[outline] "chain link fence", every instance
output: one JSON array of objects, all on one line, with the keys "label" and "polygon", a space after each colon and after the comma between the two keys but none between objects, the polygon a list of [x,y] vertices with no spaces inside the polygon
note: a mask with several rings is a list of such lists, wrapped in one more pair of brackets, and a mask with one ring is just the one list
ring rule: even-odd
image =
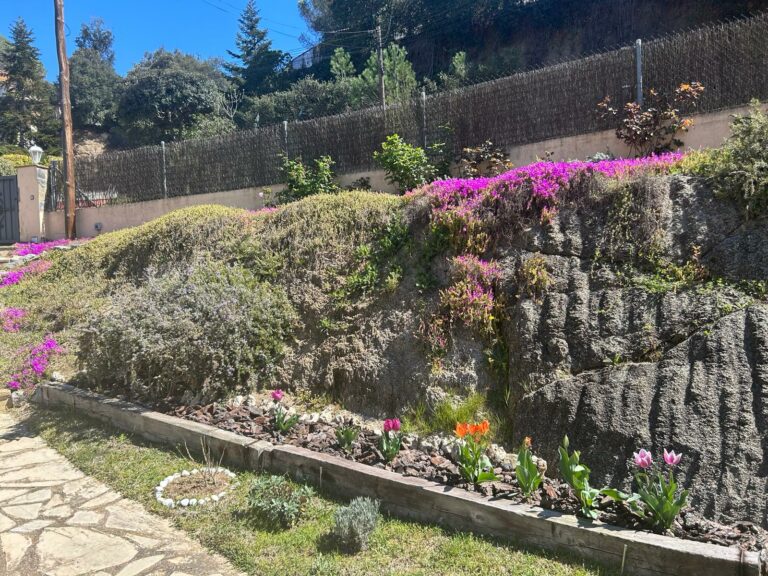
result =
[{"label": "chain link fence", "polygon": [[[490,139],[498,146],[508,147],[611,128],[596,115],[596,104],[607,95],[616,103],[633,100],[637,84],[637,54],[631,46],[541,68],[383,108],[371,108],[328,117],[271,126],[209,138],[105,154],[76,160],[77,188],[93,204],[114,204],[263,186],[280,182],[281,155],[309,160],[328,154],[335,160],[337,173],[350,173],[375,169],[373,153],[389,134],[396,133],[411,143],[424,146],[445,142],[449,153],[456,154],[465,146],[473,146]],[[670,91],[682,82],[700,81],[706,88],[699,110],[706,113],[747,103],[754,98],[768,98],[768,13],[699,29],[643,43],[641,59],[644,87]],[[60,209],[61,189],[55,186],[48,209]]]}]

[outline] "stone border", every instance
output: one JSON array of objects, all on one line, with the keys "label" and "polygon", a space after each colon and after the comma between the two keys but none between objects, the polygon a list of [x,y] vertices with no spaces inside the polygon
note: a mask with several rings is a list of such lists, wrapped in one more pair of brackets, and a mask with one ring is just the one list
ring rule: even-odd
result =
[{"label": "stone border", "polygon": [[[227,492],[233,489],[238,484],[235,482],[236,474],[224,468],[219,467],[215,468],[209,468],[205,467],[200,469],[193,469],[192,471],[184,470],[166,477],[155,488],[155,492],[156,500],[161,504],[169,508],[173,508],[177,505],[183,507],[190,507],[206,505],[210,502],[217,502],[225,496]],[[172,498],[165,498],[164,493],[168,485],[181,478],[195,475],[206,472],[213,473],[220,473],[224,474],[230,478],[230,483],[224,490],[216,494],[210,494],[200,499],[192,498],[185,498],[174,501]]]},{"label": "stone border", "polygon": [[191,451],[205,442],[214,454],[219,453],[228,466],[287,475],[342,497],[366,496],[379,499],[383,509],[401,518],[441,525],[450,529],[469,531],[513,541],[522,544],[573,554],[611,566],[623,566],[623,574],[642,576],[768,576],[768,555],[726,547],[678,539],[591,521],[537,507],[484,498],[474,493],[377,468],[297,447],[258,441],[210,426],[158,413],[128,402],[108,398],[63,384],[40,384],[32,400],[44,406],[70,408],[152,441],[175,445],[186,445]]}]

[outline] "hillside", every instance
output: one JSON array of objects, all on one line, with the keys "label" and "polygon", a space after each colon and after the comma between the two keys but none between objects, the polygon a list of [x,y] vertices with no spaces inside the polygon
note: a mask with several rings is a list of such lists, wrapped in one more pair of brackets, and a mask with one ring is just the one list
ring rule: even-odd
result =
[{"label": "hillside", "polygon": [[705,179],[679,174],[687,164],[674,154],[640,160],[610,160],[592,163],[538,163],[491,178],[440,181],[401,197],[365,192],[322,195],[255,213],[209,205],[178,211],[140,227],[101,236],[72,251],[45,253],[51,268],[33,270],[19,283],[0,288],[1,304],[26,310],[20,331],[0,333],[6,375],[14,372],[19,344],[36,344],[45,333],[54,333],[67,354],[54,359],[53,368],[67,372],[78,384],[164,405],[230,397],[257,389],[280,387],[336,401],[365,415],[402,415],[428,429],[432,414],[484,398],[479,412],[492,417],[499,441],[515,442],[532,435],[537,452],[554,463],[557,445],[567,432],[600,482],[627,483],[632,450],[673,446],[687,455],[681,471],[697,509],[716,519],[750,520],[767,526],[765,447],[767,443],[765,392],[768,369],[768,309],[765,298],[768,265],[766,218],[745,219],[742,206],[717,194]]}]

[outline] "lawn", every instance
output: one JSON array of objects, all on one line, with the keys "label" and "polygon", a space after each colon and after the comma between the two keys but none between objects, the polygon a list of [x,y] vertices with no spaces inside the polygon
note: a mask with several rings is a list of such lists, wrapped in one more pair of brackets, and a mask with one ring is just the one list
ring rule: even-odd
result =
[{"label": "lawn", "polygon": [[27,425],[84,472],[102,481],[128,498],[136,500],[153,512],[171,518],[173,522],[207,547],[225,556],[238,568],[247,574],[270,575],[377,575],[394,574],[425,575],[504,574],[526,576],[606,576],[614,572],[576,560],[464,533],[455,533],[436,527],[383,517],[373,536],[368,550],[353,556],[339,552],[327,536],[332,525],[334,511],[340,502],[321,496],[313,497],[307,514],[298,525],[288,530],[277,530],[246,513],[246,494],[254,473],[238,471],[239,487],[216,507],[168,510],[154,500],[153,487],[164,477],[181,469],[200,466],[200,462],[192,462],[183,450],[173,451],[125,434],[101,423],[69,412],[37,409],[30,414]]}]

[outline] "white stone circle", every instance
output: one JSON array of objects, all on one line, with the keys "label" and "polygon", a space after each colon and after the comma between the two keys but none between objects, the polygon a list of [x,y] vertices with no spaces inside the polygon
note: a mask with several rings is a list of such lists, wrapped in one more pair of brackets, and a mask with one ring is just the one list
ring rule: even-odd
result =
[{"label": "white stone circle", "polygon": [[164,495],[165,488],[176,479],[206,472],[213,473],[221,473],[225,474],[234,480],[236,478],[236,474],[222,467],[216,468],[206,468],[180,471],[165,478],[155,487],[155,496],[157,501],[164,506],[170,508],[174,508],[178,506],[185,507],[192,507],[220,501],[226,494],[226,492],[237,486],[237,482],[232,482],[226,489],[219,493],[210,495],[200,499],[190,499],[186,498],[175,501],[171,498],[166,498]]}]

